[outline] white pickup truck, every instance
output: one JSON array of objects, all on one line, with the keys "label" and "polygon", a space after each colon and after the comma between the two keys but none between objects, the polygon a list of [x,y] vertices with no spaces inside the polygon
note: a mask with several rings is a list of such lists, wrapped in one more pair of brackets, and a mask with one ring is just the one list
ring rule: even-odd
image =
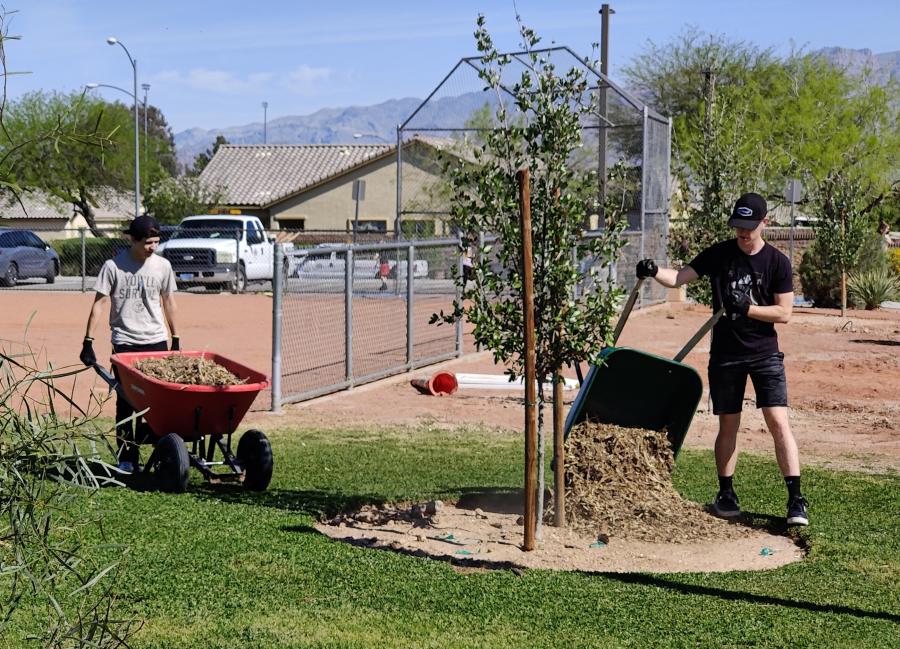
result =
[{"label": "white pickup truck", "polygon": [[[274,241],[267,237],[261,222],[257,217],[245,215],[195,215],[184,218],[170,238],[158,247],[157,252],[170,261],[181,289],[200,285],[209,290],[229,289],[235,292],[243,292],[250,282],[271,281],[273,277],[274,255]],[[288,253],[282,273],[286,279],[292,272],[292,258]],[[286,253],[293,249],[293,244],[284,244]]]},{"label": "white pickup truck", "polygon": [[[345,254],[332,250],[342,244],[321,243],[310,249],[297,249],[292,256],[297,262],[291,275],[302,278],[325,278],[344,277],[345,269]],[[355,278],[375,278],[378,274],[380,265],[379,254],[372,252],[354,254],[353,270]],[[406,278],[408,262],[404,260],[396,261],[394,251],[386,251],[389,267],[389,277]],[[413,278],[428,277],[428,262],[424,260],[413,260]],[[405,250],[401,254],[405,256]]]}]

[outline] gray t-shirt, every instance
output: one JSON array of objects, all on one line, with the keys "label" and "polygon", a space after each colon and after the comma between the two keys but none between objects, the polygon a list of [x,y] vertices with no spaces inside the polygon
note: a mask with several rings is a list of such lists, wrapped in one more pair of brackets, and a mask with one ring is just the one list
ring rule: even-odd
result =
[{"label": "gray t-shirt", "polygon": [[105,262],[98,275],[94,288],[97,293],[109,296],[111,301],[109,322],[112,333],[112,344],[117,345],[140,345],[158,343],[167,340],[168,336],[160,300],[161,295],[173,293],[177,290],[175,277],[170,262],[156,253],[142,263],[135,261],[130,254],[130,250],[124,250],[112,259]]}]

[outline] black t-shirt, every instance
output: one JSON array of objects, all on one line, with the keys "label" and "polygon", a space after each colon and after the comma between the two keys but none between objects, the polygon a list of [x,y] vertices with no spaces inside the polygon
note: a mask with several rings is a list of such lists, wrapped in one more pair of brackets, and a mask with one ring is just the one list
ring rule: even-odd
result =
[{"label": "black t-shirt", "polygon": [[[726,290],[740,290],[750,295],[752,305],[768,306],[774,304],[774,295],[793,292],[791,264],[787,257],[767,242],[757,254],[748,255],[741,251],[735,238],[712,245],[700,253],[689,265],[701,276],[709,276],[711,284],[714,312],[723,306],[722,296]],[[778,352],[777,335],[773,324],[742,316],[731,316],[726,313],[719,319],[712,331],[711,357],[722,360],[759,358]]]}]

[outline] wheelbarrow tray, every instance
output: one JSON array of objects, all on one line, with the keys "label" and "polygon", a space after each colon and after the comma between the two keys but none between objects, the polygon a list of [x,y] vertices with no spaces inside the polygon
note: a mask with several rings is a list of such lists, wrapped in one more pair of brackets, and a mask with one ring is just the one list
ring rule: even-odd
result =
[{"label": "wheelbarrow tray", "polygon": [[626,347],[609,347],[601,353],[602,363],[591,367],[566,419],[565,432],[566,438],[573,427],[582,422],[589,421],[652,430],[665,429],[675,455],[679,452],[703,393],[702,379],[693,368],[676,361]]},{"label": "wheelbarrow tray", "polygon": [[[259,392],[270,385],[265,375],[219,354],[203,351],[163,352],[137,352],[113,354],[110,361],[118,371],[120,383],[130,404],[138,411],[149,409],[143,416],[156,436],[161,437],[174,432],[189,442],[207,435],[229,435],[234,432]],[[220,387],[172,383],[148,376],[134,367],[135,363],[143,359],[168,357],[174,353],[195,357],[201,357],[221,365],[246,382],[238,385]]]}]

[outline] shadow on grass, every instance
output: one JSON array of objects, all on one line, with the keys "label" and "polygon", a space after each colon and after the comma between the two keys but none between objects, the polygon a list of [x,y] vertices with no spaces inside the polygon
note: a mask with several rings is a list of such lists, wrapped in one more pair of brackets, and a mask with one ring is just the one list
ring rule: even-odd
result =
[{"label": "shadow on grass", "polygon": [[340,513],[357,509],[365,505],[379,505],[384,503],[385,499],[375,494],[348,494],[338,491],[312,490],[294,490],[272,489],[262,492],[249,491],[239,484],[223,485],[200,484],[190,486],[187,495],[201,500],[252,505],[272,508],[284,511],[306,514],[318,519],[333,517]]},{"label": "shadow on grass", "polygon": [[[237,484],[214,484],[191,484],[186,495],[202,500],[253,505],[306,514],[320,520],[358,509],[366,505],[383,505],[388,502],[406,502],[403,498],[390,499],[376,493],[346,493],[339,491],[269,489],[263,492],[250,491]],[[437,490],[428,497],[415,500],[439,499],[454,500],[459,499],[458,506],[465,509],[481,508],[487,511],[506,513],[521,513],[522,491],[501,487],[489,487],[461,488],[445,487]]]},{"label": "shadow on grass", "polygon": [[[871,611],[847,606],[824,604],[730,590],[720,588],[683,583],[665,577],[642,573],[602,573],[600,576],[620,583],[660,588],[684,594],[712,597],[728,601],[735,601],[807,610],[816,613],[829,613],[847,615],[862,618],[884,620],[894,623],[900,623],[900,615],[879,611]],[[588,577],[597,577],[598,573],[582,573]]]}]

